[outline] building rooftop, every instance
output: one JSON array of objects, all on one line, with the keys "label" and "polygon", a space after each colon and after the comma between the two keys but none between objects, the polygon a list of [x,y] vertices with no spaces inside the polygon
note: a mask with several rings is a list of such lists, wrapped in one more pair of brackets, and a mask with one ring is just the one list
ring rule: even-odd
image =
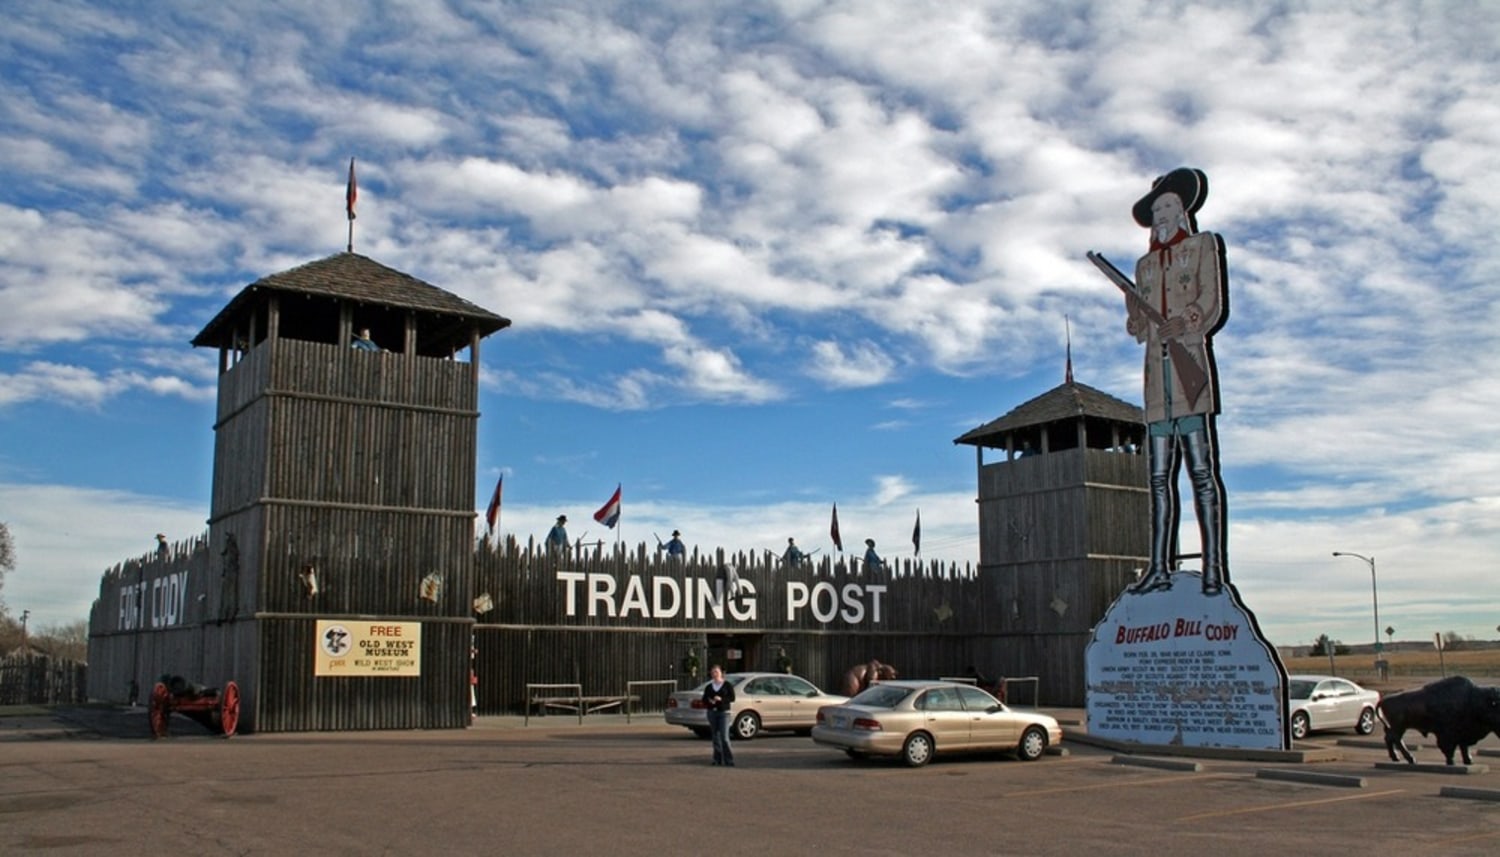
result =
[{"label": "building rooftop", "polygon": [[464,328],[477,328],[483,337],[510,325],[510,320],[476,305],[452,293],[356,253],[345,252],[307,263],[253,282],[236,295],[202,330],[192,341],[193,346],[231,347],[236,323],[264,301],[268,294],[280,293],[330,299],[420,312],[464,321]]},{"label": "building rooftop", "polygon": [[969,431],[955,439],[953,443],[996,448],[1005,448],[1005,436],[1018,430],[1079,418],[1091,418],[1135,425],[1143,424],[1145,412],[1140,408],[1090,386],[1070,380],[1021,404],[1002,416]]}]

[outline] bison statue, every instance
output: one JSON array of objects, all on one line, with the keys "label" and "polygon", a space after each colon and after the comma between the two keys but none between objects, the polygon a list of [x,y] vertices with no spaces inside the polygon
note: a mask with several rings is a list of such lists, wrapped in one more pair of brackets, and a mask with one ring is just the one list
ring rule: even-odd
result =
[{"label": "bison statue", "polygon": [[898,674],[895,668],[876,659],[872,660],[865,664],[858,664],[847,671],[843,679],[843,690],[845,696],[853,697],[873,684],[881,681],[895,679]]},{"label": "bison statue", "polygon": [[1378,714],[1385,728],[1385,746],[1392,761],[1399,761],[1397,750],[1407,763],[1416,763],[1401,738],[1407,729],[1415,729],[1425,736],[1432,734],[1448,765],[1454,765],[1454,751],[1459,750],[1465,766],[1472,764],[1469,748],[1492,732],[1500,733],[1500,688],[1476,686],[1468,677],[1453,676],[1430,683],[1420,688],[1394,693],[1383,697],[1378,706]]}]

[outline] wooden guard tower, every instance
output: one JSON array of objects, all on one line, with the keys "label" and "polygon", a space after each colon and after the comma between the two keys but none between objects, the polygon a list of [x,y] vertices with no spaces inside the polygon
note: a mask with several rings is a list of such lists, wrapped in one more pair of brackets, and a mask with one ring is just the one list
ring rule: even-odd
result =
[{"label": "wooden guard tower", "polygon": [[[201,646],[208,681],[237,680],[242,694],[241,724],[261,731],[459,727],[469,723],[469,651],[471,646],[477,409],[480,340],[511,322],[443,290],[354,253],[341,253],[266,277],[246,287],[203,328],[192,345],[218,348],[220,369],[209,537],[217,579],[208,581]],[[314,677],[317,620],[421,622],[419,677]],[[379,351],[353,347],[353,340],[366,328]]]},{"label": "wooden guard tower", "polygon": [[[980,671],[1013,677],[1038,676],[1040,700],[1050,705],[1083,706],[1085,693],[1084,652],[1093,628],[1117,596],[1149,561],[1149,502],[1142,409],[1072,380],[1066,382],[954,440],[977,448],[981,591],[985,600],[986,633],[980,643],[993,651],[975,653]],[[998,459],[986,462],[986,449],[999,452]]]}]

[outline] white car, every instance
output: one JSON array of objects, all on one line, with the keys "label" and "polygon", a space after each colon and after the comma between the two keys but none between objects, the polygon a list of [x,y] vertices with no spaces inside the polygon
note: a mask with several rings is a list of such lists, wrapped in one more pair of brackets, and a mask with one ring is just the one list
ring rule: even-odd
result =
[{"label": "white car", "polygon": [[[725,679],[735,688],[736,699],[731,709],[733,718],[731,732],[733,739],[748,740],[767,730],[791,730],[807,734],[815,724],[818,710],[823,706],[845,703],[847,697],[827,694],[806,679],[788,673],[727,673]],[[664,715],[667,724],[684,726],[701,737],[709,736],[707,711],[701,700],[706,682],[692,690],[673,693],[668,698]]]},{"label": "white car", "polygon": [[1353,728],[1358,734],[1365,735],[1372,733],[1375,727],[1380,694],[1342,678],[1324,675],[1293,675],[1288,677],[1288,696],[1291,737],[1295,740],[1305,739],[1310,732],[1334,729]]}]

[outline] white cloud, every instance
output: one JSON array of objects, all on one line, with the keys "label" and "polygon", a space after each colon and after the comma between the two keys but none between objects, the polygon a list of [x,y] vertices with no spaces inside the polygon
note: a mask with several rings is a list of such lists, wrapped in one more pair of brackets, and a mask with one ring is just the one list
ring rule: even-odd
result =
[{"label": "white cloud", "polygon": [[883,383],[891,377],[895,368],[895,361],[870,342],[857,342],[847,348],[836,341],[820,341],[812,346],[812,361],[808,368],[808,373],[834,387],[851,388],[874,386]]},{"label": "white cloud", "polygon": [[30,610],[37,626],[56,625],[88,618],[90,605],[97,597],[103,572],[128,558],[144,556],[155,549],[155,533],[163,532],[175,543],[204,534],[206,510],[169,499],[122,492],[61,485],[25,485],[0,483],[0,509],[15,541],[16,567],[6,577],[2,594],[11,611]]},{"label": "white cloud", "polygon": [[26,365],[22,371],[14,374],[0,373],[0,408],[41,400],[46,400],[84,408],[100,408],[112,399],[129,390],[144,390],[156,395],[170,395],[192,400],[211,400],[216,396],[212,385],[195,385],[183,378],[160,375],[153,376],[127,371],[116,371],[103,375],[85,367],[37,361]]}]

